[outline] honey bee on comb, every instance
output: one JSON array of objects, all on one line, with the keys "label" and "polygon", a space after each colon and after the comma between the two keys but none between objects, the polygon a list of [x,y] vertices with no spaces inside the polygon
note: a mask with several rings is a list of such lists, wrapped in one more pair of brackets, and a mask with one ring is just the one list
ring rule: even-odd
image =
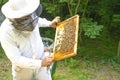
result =
[{"label": "honey bee on comb", "polygon": [[76,52],[77,48],[77,44],[78,32],[79,16],[77,15],[74,16],[60,23],[57,28],[56,31],[55,41],[53,53],[54,55],[54,60],[61,60],[65,58],[67,58],[73,56],[77,54]]},{"label": "honey bee on comb", "polygon": [[56,47],[55,45],[56,49],[55,47],[55,52],[59,52],[64,53],[70,51],[73,47],[75,43],[75,26],[73,25],[74,23],[75,22],[71,21],[66,24],[64,25],[66,26],[61,28],[61,29],[57,34]]}]

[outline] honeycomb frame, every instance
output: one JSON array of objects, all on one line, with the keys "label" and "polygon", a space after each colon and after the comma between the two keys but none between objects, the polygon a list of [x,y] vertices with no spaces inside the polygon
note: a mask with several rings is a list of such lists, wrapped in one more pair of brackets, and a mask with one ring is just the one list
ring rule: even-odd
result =
[{"label": "honeycomb frame", "polygon": [[[77,55],[77,51],[78,37],[79,23],[79,15],[76,15],[72,17],[67,19],[68,20],[65,20],[58,24],[57,29],[56,27],[55,41],[53,51],[54,61],[56,61],[71,57]],[[73,33],[76,34],[72,37],[74,37],[74,42],[73,40],[74,44],[72,47],[73,48],[68,49],[68,51],[63,51],[65,50],[62,51],[61,49],[63,48],[61,47],[62,48],[58,50],[56,46],[58,46],[58,43],[57,42],[61,40],[57,40],[61,38],[58,38],[58,32],[59,34],[61,30],[62,32],[63,28],[64,30],[67,24],[69,26],[70,23],[74,29],[75,27],[75,31],[74,32],[70,33],[69,34],[68,36],[71,34],[73,35]],[[69,41],[69,39],[65,41],[67,42],[65,43],[67,43],[71,44],[67,41]],[[65,35],[66,36],[62,38],[68,37],[66,35]],[[62,37],[64,35],[59,35]],[[68,30],[70,27],[67,27]],[[62,40],[61,43],[63,42]],[[59,46],[61,46],[60,44]]]}]

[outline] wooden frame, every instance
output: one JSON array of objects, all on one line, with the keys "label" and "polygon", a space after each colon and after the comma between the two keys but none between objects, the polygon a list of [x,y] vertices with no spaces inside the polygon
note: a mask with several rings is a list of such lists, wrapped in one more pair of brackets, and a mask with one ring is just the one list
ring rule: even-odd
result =
[{"label": "wooden frame", "polygon": [[[54,60],[56,61],[60,60],[74,56],[77,54],[77,50],[78,38],[79,22],[79,15],[76,15],[64,21],[59,24],[58,25],[56,29],[55,42],[54,46],[53,51]],[[74,41],[75,40],[74,46],[72,46],[72,49],[66,52],[57,52],[54,50],[58,47],[56,47],[56,42],[58,38],[57,39],[57,34],[60,30],[61,31],[62,28],[66,26],[65,25],[69,24],[68,25],[70,24],[68,23],[73,23],[75,24],[71,26],[74,27],[75,27],[75,34],[74,32],[75,36],[74,39],[75,37]],[[70,22],[71,21],[73,22]],[[69,27],[68,26],[68,28],[69,28]],[[70,33],[69,32],[69,34],[70,34]],[[68,36],[69,36],[69,35],[68,34]],[[67,39],[67,41],[68,41],[68,40]]]}]

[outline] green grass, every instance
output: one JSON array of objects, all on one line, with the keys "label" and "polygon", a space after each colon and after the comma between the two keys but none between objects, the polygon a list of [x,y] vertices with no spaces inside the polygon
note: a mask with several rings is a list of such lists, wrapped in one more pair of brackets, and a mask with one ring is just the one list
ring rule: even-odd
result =
[{"label": "green grass", "polygon": [[81,59],[77,62],[73,64],[75,64],[74,66],[70,66],[69,62],[67,66],[66,63],[63,61],[59,61],[58,64],[55,75],[54,76],[54,80],[120,80],[120,73],[119,71],[114,69],[111,63],[109,63],[103,64],[87,60],[83,59]]},{"label": "green grass", "polygon": [[11,72],[11,65],[8,59],[4,57],[5,58],[0,58],[0,80],[11,80],[12,79]]},{"label": "green grass", "polygon": [[72,59],[70,58],[66,60],[62,61],[59,61],[56,72],[54,76],[54,79],[57,80],[120,80],[120,57],[115,55],[117,55],[117,42],[115,42],[109,39],[105,41],[101,40],[87,39],[86,40],[85,39],[78,49],[78,55],[72,58]]}]

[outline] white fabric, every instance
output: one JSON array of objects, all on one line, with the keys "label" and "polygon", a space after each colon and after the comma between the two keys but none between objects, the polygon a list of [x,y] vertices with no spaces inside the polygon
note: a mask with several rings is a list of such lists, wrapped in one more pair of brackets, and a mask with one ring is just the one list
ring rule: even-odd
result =
[{"label": "white fabric", "polygon": [[52,80],[51,78],[51,74],[49,69],[48,72],[46,67],[39,68],[41,69],[35,69],[37,70],[33,69],[29,69],[17,68],[19,67],[15,68],[14,66],[13,71],[13,80],[32,80],[33,77],[34,79],[35,80]]},{"label": "white fabric", "polygon": [[[39,27],[48,27],[50,23],[50,21],[48,21],[45,19],[39,18],[38,24],[36,26],[34,30],[34,31],[31,32],[23,31],[22,32],[15,29],[11,24],[8,19],[5,19],[1,26],[0,31],[0,33],[1,45],[5,52],[5,53],[10,60],[12,64],[13,68],[13,75],[14,76],[17,74],[15,73],[14,72],[15,71],[14,68],[18,68],[18,72],[20,68],[21,70],[22,68],[24,75],[29,75],[24,71],[30,71],[30,72],[30,73],[34,73],[35,72],[31,72],[31,71],[32,69],[32,71],[37,70],[38,73],[39,69],[43,69],[41,67],[41,63],[42,59],[41,57],[43,53],[44,49],[44,48],[41,37],[40,36],[39,31]],[[49,80],[47,76],[44,80],[45,80]],[[45,73],[44,71],[43,75],[47,75],[49,74],[45,74]],[[39,80],[43,80],[44,79],[37,79]],[[40,73],[42,74],[41,71]],[[38,75],[40,75],[39,73]],[[17,80],[16,78],[15,80]]]},{"label": "white fabric", "polygon": [[18,18],[28,15],[32,13],[37,9],[40,4],[40,0],[10,0],[2,6],[1,10],[4,15],[9,18]]}]

